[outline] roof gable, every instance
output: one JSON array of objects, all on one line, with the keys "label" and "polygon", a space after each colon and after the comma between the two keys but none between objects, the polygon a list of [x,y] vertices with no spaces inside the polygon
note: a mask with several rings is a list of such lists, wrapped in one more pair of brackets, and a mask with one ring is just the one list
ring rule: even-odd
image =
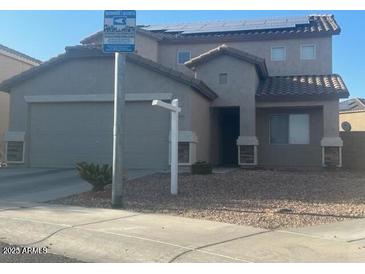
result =
[{"label": "roof gable", "polygon": [[219,56],[224,55],[230,56],[239,60],[252,64],[256,67],[258,73],[261,78],[264,78],[268,76],[268,73],[265,61],[264,59],[256,56],[234,48],[230,47],[226,45],[221,45],[221,46],[206,52],[198,56],[191,59],[185,63],[186,66],[194,70],[198,66],[203,64]]},{"label": "roof gable", "polygon": [[[66,47],[66,52],[41,64],[40,66],[34,67],[19,74],[0,83],[0,90],[9,92],[13,87],[46,71],[50,68],[65,61],[76,58],[99,57],[108,57],[113,58],[114,54],[104,54],[99,46],[90,45],[88,46],[80,46]],[[128,54],[126,61],[148,68],[172,79],[188,86],[199,93],[203,96],[211,100],[215,99],[218,96],[210,88],[201,81],[169,68],[150,60],[135,54]]]}]

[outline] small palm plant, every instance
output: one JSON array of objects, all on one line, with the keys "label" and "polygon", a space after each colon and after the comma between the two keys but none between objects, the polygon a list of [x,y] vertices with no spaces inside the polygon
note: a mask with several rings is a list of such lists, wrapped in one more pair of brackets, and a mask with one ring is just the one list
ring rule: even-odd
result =
[{"label": "small palm plant", "polygon": [[93,186],[92,191],[96,192],[99,191],[103,191],[106,185],[111,184],[112,182],[112,168],[111,166],[106,164],[104,165],[100,165],[92,163],[81,162],[76,164],[76,168],[81,178],[85,180]]}]

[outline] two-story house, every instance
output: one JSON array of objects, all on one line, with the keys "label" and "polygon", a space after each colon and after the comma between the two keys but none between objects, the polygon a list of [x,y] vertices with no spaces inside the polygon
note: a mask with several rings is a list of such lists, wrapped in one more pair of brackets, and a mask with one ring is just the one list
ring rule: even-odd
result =
[{"label": "two-story house", "polygon": [[[348,97],[349,93],[341,77],[332,73],[332,36],[340,34],[340,28],[332,15],[312,15],[307,17],[278,18],[262,20],[246,20],[231,22],[216,22],[139,26],[136,35],[136,53],[127,55],[126,72],[125,156],[127,168],[166,169],[169,165],[169,112],[150,105],[153,99],[168,100],[178,98],[182,109],[179,125],[179,165],[190,165],[199,159],[217,165],[317,167],[332,165],[341,166],[341,153],[342,141],[339,136],[338,99]],[[34,167],[69,167],[80,161],[107,163],[112,162],[112,140],[114,56],[101,51],[102,31],[84,39],[79,46],[66,47],[66,52],[39,66],[3,82],[0,88],[9,92],[11,99],[10,126],[7,141],[8,147],[15,140],[23,142],[24,158],[12,158],[12,162],[24,163]]]},{"label": "two-story house", "polygon": [[[39,65],[42,62],[38,60],[20,52],[0,44],[0,82],[5,80],[11,77],[32,67]],[[4,150],[3,137],[8,128],[9,116],[9,94],[0,90],[0,160],[4,160]]]}]

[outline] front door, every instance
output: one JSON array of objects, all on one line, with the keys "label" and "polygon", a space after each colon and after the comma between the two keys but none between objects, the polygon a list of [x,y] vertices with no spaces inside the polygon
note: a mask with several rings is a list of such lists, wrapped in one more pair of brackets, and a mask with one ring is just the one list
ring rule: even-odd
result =
[{"label": "front door", "polygon": [[230,108],[222,108],[220,113],[221,131],[221,164],[225,166],[234,166],[238,164],[238,152],[237,148],[236,141],[239,136],[239,107],[232,107]]}]

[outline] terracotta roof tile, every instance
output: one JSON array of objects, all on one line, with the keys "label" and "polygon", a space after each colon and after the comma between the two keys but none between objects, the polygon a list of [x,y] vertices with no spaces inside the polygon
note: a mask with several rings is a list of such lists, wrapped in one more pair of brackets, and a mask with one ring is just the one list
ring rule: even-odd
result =
[{"label": "terracotta roof tile", "polygon": [[335,96],[339,98],[347,98],[349,95],[348,91],[341,77],[335,73],[330,75],[311,75],[289,76],[285,76],[269,77],[261,81],[261,83],[256,93],[256,96],[261,99],[272,98],[307,96]]}]

